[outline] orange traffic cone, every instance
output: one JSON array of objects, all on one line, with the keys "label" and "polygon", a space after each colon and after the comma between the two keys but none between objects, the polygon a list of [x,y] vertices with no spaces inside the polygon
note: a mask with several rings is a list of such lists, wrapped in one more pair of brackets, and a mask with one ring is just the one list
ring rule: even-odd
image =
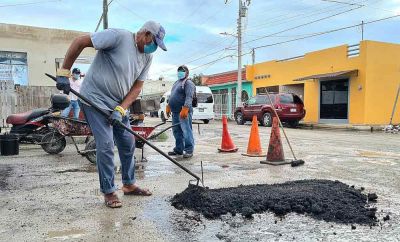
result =
[{"label": "orange traffic cone", "polygon": [[222,119],[223,127],[222,137],[221,148],[217,149],[221,152],[236,152],[238,149],[234,144],[228,131],[227,123],[227,119],[225,115],[224,115]]},{"label": "orange traffic cone", "polygon": [[259,134],[257,117],[255,114],[253,117],[251,130],[248,144],[247,153],[245,154],[243,153],[242,155],[248,156],[257,157],[263,156],[260,142],[260,138]]},{"label": "orange traffic cone", "polygon": [[281,139],[278,121],[277,117],[273,117],[273,122],[271,132],[269,145],[267,154],[267,158],[266,161],[261,161],[262,164],[280,165],[285,164],[290,164],[290,161],[285,161],[284,154],[284,152]]}]

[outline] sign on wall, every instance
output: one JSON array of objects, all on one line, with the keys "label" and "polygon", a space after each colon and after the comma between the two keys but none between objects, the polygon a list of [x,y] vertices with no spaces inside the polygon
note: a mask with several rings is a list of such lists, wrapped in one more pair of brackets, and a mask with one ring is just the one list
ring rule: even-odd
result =
[{"label": "sign on wall", "polygon": [[0,51],[0,81],[12,81],[16,84],[24,85],[28,85],[28,74],[27,57],[27,53],[18,52]]}]

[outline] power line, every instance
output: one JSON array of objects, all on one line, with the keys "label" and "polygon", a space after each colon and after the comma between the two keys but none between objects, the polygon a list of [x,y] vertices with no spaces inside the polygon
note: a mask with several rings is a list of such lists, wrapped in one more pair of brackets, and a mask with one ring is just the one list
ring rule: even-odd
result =
[{"label": "power line", "polygon": [[322,0],[320,1],[329,2],[343,4],[347,5],[358,6],[364,6],[359,4],[354,3],[342,2],[343,1],[331,0]]},{"label": "power line", "polygon": [[306,26],[311,24],[325,20],[336,16],[350,12],[358,9],[362,7],[357,7],[348,10],[321,18],[315,20],[302,24],[289,28],[283,30],[267,35],[251,40],[245,42],[242,44],[245,44],[253,42],[269,37],[292,30]]},{"label": "power line", "polygon": [[[353,25],[339,28],[326,31],[309,34],[310,36],[303,37],[280,42],[272,43],[271,44],[254,47],[254,49],[260,49],[262,48],[274,46],[296,41],[314,37],[322,35],[340,31],[357,27],[358,27],[362,24],[356,24],[357,25]],[[395,15],[379,19],[366,22],[362,23],[366,25],[391,19],[395,18],[400,17],[400,14],[396,15]],[[206,63],[191,69],[196,69],[209,64],[211,63],[215,63],[223,59],[230,57],[238,57],[234,55],[227,55],[229,56],[222,57],[207,63]],[[250,52],[242,54],[242,57],[251,53],[251,50]]]},{"label": "power line", "polygon": [[38,1],[34,2],[20,3],[14,4],[0,5],[0,8],[5,7],[23,6],[28,5],[34,5],[43,3],[54,2],[58,2],[63,0],[46,0],[44,1]]},{"label": "power line", "polygon": [[122,4],[117,0],[115,0],[115,1],[119,6],[123,8],[134,16],[141,19],[142,20],[146,21],[146,19],[142,16],[136,13],[126,6]]},{"label": "power line", "polygon": [[331,33],[340,31],[352,28],[361,26],[362,24],[364,25],[370,24],[386,20],[398,17],[400,17],[400,15],[394,15],[388,17],[371,21],[367,22],[364,22],[361,24],[358,24],[344,27],[330,30],[322,32],[315,33],[309,34],[309,36],[302,37],[280,42],[254,47],[254,49],[258,49],[268,47],[282,44],[292,42],[299,40],[301,40],[318,36]]}]

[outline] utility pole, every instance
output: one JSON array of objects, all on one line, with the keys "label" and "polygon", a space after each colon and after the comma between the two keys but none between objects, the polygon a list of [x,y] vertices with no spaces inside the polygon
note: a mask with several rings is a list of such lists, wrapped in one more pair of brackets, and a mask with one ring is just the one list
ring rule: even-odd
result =
[{"label": "utility pole", "polygon": [[[238,75],[237,79],[238,85],[237,83],[236,102],[236,106],[241,108],[242,104],[242,96],[241,98],[242,90],[242,40],[242,30],[241,21],[243,17],[246,17],[247,12],[247,8],[245,4],[246,3],[241,0],[239,0],[239,14],[237,23],[238,27],[237,31],[238,41]],[[251,0],[246,0],[247,6],[249,5]]]},{"label": "utility pole", "polygon": [[255,63],[255,48],[252,48],[252,65],[256,64]]},{"label": "utility pole", "polygon": [[103,16],[102,14],[103,20],[103,29],[107,29],[108,27],[108,4],[107,0],[103,0]]},{"label": "utility pole", "polygon": [[364,21],[362,21],[361,26],[361,36],[362,34],[361,38],[362,42],[364,39]]}]

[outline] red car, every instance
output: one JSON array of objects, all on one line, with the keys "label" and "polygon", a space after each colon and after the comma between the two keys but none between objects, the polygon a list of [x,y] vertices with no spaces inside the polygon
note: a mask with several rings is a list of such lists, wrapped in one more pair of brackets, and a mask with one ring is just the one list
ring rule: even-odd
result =
[{"label": "red car", "polygon": [[[275,115],[271,107],[268,95],[264,94],[259,94],[249,99],[248,101],[244,103],[243,107],[237,107],[235,111],[235,119],[238,125],[242,125],[247,121],[251,121],[253,116],[256,115],[261,125],[269,127],[272,125],[272,117]],[[303,102],[300,97],[295,94],[281,93],[271,93],[270,95],[273,103],[280,119],[284,122],[288,124],[292,127],[297,127],[300,120],[304,118],[306,113]]]}]

